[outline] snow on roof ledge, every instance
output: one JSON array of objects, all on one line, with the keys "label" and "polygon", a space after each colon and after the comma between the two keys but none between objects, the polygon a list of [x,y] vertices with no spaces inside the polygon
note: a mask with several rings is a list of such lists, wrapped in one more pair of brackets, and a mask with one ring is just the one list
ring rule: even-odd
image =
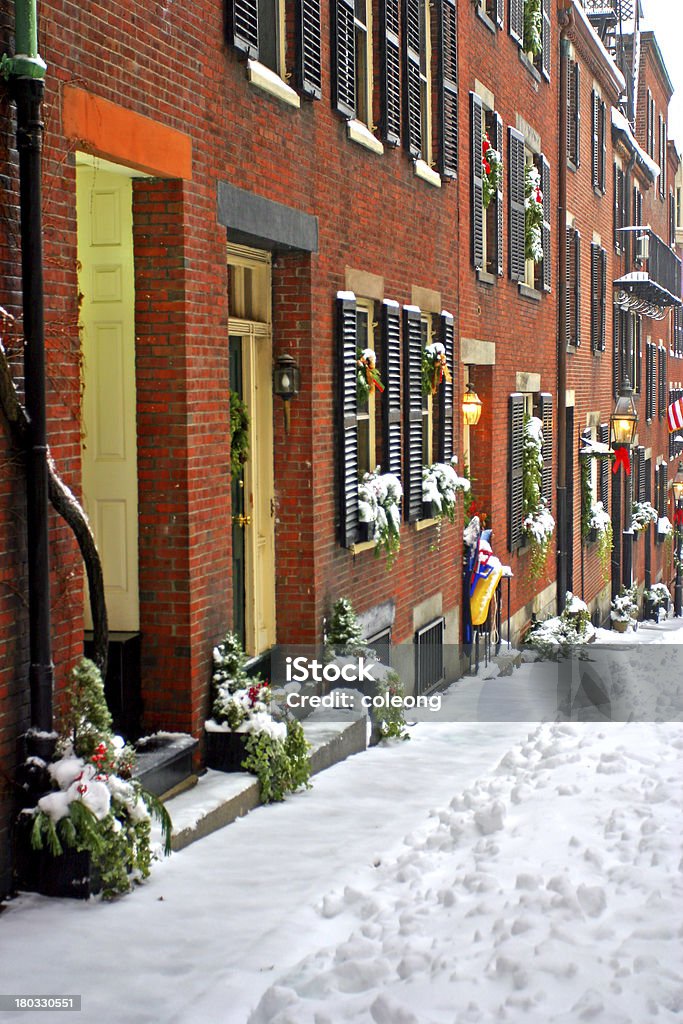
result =
[{"label": "snow on roof ledge", "polygon": [[609,53],[604,46],[592,25],[581,3],[574,3],[573,9],[576,17],[581,20],[592,38],[592,43],[599,52],[610,72],[616,85],[623,94],[626,89],[626,82],[622,73]]},{"label": "snow on roof ledge", "polygon": [[631,127],[627,119],[620,111],[613,107],[611,111],[612,124],[615,129],[623,133],[627,138],[629,145],[636,154],[640,163],[647,172],[654,182],[660,174],[660,168],[639,145],[634,135]]}]

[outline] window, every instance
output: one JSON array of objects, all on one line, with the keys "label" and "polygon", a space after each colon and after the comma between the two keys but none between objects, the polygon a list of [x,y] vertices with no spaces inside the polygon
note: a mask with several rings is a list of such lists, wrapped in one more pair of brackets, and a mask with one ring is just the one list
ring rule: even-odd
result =
[{"label": "window", "polygon": [[674,247],[676,244],[676,208],[674,192],[670,190],[669,197],[669,243],[670,247]]},{"label": "window", "polygon": [[551,33],[551,0],[509,0],[509,33],[517,42],[524,53],[531,54],[535,68],[548,80],[550,75]]},{"label": "window", "polygon": [[372,123],[372,24],[369,0],[334,0],[334,79],[333,83],[334,101],[337,111],[352,120],[357,120],[369,128]]},{"label": "window", "polygon": [[679,305],[675,305],[673,312],[673,356],[683,356],[683,307]]},{"label": "window", "polygon": [[642,336],[642,323],[640,317],[620,308],[615,304],[613,316],[613,387],[614,397],[617,397],[625,377],[627,376],[634,392],[640,392],[641,388]]},{"label": "window", "polygon": [[[442,0],[439,6],[440,16],[440,45],[439,78],[441,150],[440,171],[445,177],[452,177],[457,174],[458,166],[458,80],[457,57],[457,8],[455,0]],[[497,1],[502,11],[502,0]]]},{"label": "window", "polygon": [[567,121],[567,154],[569,163],[576,169],[580,164],[580,67],[579,63],[569,58],[567,62],[567,74],[568,78],[567,95],[568,116]]},{"label": "window", "polygon": [[[668,357],[667,352],[664,346],[660,344],[658,347],[658,384],[657,407],[658,416],[661,420],[666,414],[667,410],[667,367]],[[655,410],[655,402],[653,397],[653,417]]]},{"label": "window", "polygon": [[[598,459],[599,465],[598,498],[602,503],[605,510],[608,511],[610,468],[610,461],[605,457]],[[610,429],[608,423],[603,423],[599,425],[597,435],[598,441],[609,446],[609,439]]]},{"label": "window", "polygon": [[[454,396],[454,321],[452,315],[445,311],[439,316],[422,312],[417,306],[405,306],[403,311],[404,387],[404,512],[408,522],[415,522],[423,518],[422,488],[422,468],[436,461],[448,461],[453,457]],[[451,381],[442,380],[436,395],[424,393],[422,371],[424,347],[437,341],[443,344]]]},{"label": "window", "polygon": [[541,495],[550,510],[552,502],[552,456],[553,434],[553,397],[547,393],[533,394],[517,392],[509,395],[509,452],[508,475],[508,546],[510,551],[518,550],[524,543],[523,523],[524,519],[524,425],[528,417],[534,415],[542,421],[543,429],[542,459],[543,458]]},{"label": "window", "polygon": [[658,161],[660,170],[659,179],[659,194],[661,199],[665,199],[667,179],[666,171],[667,155],[667,124],[665,119],[660,115],[658,120],[659,128],[659,157]]},{"label": "window", "polygon": [[657,357],[656,353],[657,347],[653,342],[647,340],[646,345],[646,392],[645,415],[647,422],[651,422],[655,414],[657,391],[657,366],[656,361]]},{"label": "window", "polygon": [[[661,518],[667,515],[668,465],[663,461],[655,467],[655,506],[658,512],[659,517]],[[655,543],[662,543],[664,539],[664,535],[655,530],[654,534],[655,538]]]},{"label": "window", "polygon": [[565,314],[567,343],[578,348],[581,340],[581,330],[580,315],[581,305],[580,282],[580,259],[581,239],[579,231],[574,227],[568,226],[566,236],[567,256],[566,301]]},{"label": "window", "polygon": [[602,194],[606,191],[606,113],[606,105],[597,91],[592,90],[592,184],[595,191]]},{"label": "window", "polygon": [[591,349],[593,353],[605,351],[606,325],[607,264],[607,251],[599,244],[591,243]]},{"label": "window", "polygon": [[[509,232],[509,274],[511,279],[535,289],[551,290],[551,248],[550,225],[552,215],[551,201],[550,167],[543,154],[533,155],[525,146],[524,137],[515,129],[508,127]],[[542,222],[539,230],[542,259],[526,259],[531,249],[525,202],[532,180],[527,169],[533,168],[537,173],[537,182],[541,192]]]},{"label": "window", "polygon": [[[281,98],[286,98],[287,80],[285,6],[284,0],[228,0],[228,36],[231,44],[254,61],[273,72],[283,80],[280,91],[274,90]],[[321,95],[321,67],[320,0],[297,0],[296,65],[295,81],[303,94],[313,99],[319,99]],[[266,88],[269,81],[256,75],[256,70],[250,66],[251,79]]]},{"label": "window", "polygon": [[496,25],[501,28],[504,26],[504,4],[503,0],[477,0],[477,5],[479,13],[485,15],[491,23]]},{"label": "window", "polygon": [[482,99],[476,93],[471,93],[471,248],[473,265],[477,270],[501,277],[503,273],[503,131],[502,119],[495,111],[485,109]]},{"label": "window", "polygon": [[380,50],[381,56],[380,79],[381,101],[381,133],[386,142],[393,146],[399,145],[401,134],[401,88],[399,26],[400,16],[399,11],[400,5],[399,0],[383,0],[380,7]]},{"label": "window", "polygon": [[648,155],[654,159],[655,155],[655,104],[650,90],[648,88],[647,93],[646,116],[646,147]]},{"label": "window", "polygon": [[415,694],[420,695],[430,690],[443,680],[445,676],[444,667],[444,647],[445,619],[440,617],[416,632],[415,637]]},{"label": "window", "polygon": [[358,394],[358,352],[371,347],[376,353],[384,387],[382,395],[382,470],[401,476],[400,423],[400,324],[398,303],[386,301],[382,304],[379,322],[375,323],[375,304],[370,300],[357,298],[353,292],[340,292],[337,297],[337,332],[339,455],[338,461],[340,530],[340,540],[343,546],[350,547],[359,540],[358,493],[359,478],[364,472],[373,470],[380,461],[376,433],[377,407],[374,391],[365,399]]},{"label": "window", "polygon": [[404,74],[404,108],[406,124],[405,135],[406,147],[413,158],[430,164],[432,156],[431,147],[431,74],[430,13],[429,0],[403,0]]}]

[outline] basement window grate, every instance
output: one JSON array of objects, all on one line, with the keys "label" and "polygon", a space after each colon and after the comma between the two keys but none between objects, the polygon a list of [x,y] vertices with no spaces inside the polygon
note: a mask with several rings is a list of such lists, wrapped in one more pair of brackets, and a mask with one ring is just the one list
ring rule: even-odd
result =
[{"label": "basement window grate", "polygon": [[374,653],[380,663],[391,668],[391,640],[392,632],[390,627],[389,627],[367,638],[364,642]]},{"label": "basement window grate", "polygon": [[416,632],[415,637],[416,654],[415,659],[415,695],[420,695],[431,689],[444,680],[444,635],[445,619],[441,617],[428,624]]}]

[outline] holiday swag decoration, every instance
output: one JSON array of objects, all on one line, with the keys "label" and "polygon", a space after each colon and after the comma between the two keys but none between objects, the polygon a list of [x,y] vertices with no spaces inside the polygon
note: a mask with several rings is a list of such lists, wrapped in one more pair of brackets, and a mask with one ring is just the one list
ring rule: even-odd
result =
[{"label": "holiday swag decoration", "polygon": [[532,164],[526,164],[525,169],[525,257],[537,263],[543,258],[542,236],[543,212],[543,199],[540,175],[536,167]]},{"label": "holiday swag decoration", "polygon": [[400,503],[402,496],[402,487],[397,477],[393,473],[381,474],[378,466],[373,473],[365,473],[359,484],[359,521],[368,524],[370,532],[370,539],[375,539],[377,555],[382,550],[386,550],[388,567],[390,568],[400,548]]},{"label": "holiday swag decoration", "polygon": [[524,0],[524,36],[523,45],[526,52],[536,56],[542,52],[542,21],[541,0]]},{"label": "holiday swag decoration", "polygon": [[530,545],[531,553],[529,572],[531,579],[537,580],[543,572],[555,526],[555,521],[542,495],[543,443],[542,422],[538,417],[526,416],[524,422],[523,471],[523,531]]},{"label": "holiday swag decoration", "polygon": [[376,366],[376,355],[373,349],[368,348],[358,352],[357,395],[359,404],[364,403],[372,391],[379,391],[381,394],[384,390],[384,386]]},{"label": "holiday swag decoration", "polygon": [[502,184],[502,160],[500,152],[492,147],[488,133],[484,133],[482,144],[482,163],[483,203],[484,209],[487,209],[491,202],[496,196]]},{"label": "holiday swag decoration", "polygon": [[422,359],[422,390],[425,395],[431,394],[435,395],[444,379],[449,383],[453,382],[447,364],[444,345],[438,341],[424,347]]}]

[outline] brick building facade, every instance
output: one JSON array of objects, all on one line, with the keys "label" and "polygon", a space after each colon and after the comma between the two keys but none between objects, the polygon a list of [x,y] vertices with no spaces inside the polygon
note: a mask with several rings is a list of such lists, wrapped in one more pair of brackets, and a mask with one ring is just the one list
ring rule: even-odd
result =
[{"label": "brick building facade", "polygon": [[[47,62],[43,174],[49,441],[59,472],[86,504],[103,553],[113,640],[140,652],[141,728],[200,732],[207,713],[212,646],[230,626],[240,631],[250,654],[260,656],[276,644],[319,643],[334,600],[350,596],[367,632],[406,645],[431,626],[447,646],[446,675],[457,676],[462,635],[462,511],[439,526],[422,503],[422,467],[457,455],[469,467],[477,508],[486,513],[495,551],[514,571],[509,609],[515,634],[557,606],[555,552],[552,547],[539,579],[530,579],[518,484],[523,416],[539,415],[545,427],[543,493],[554,513],[558,444],[566,444],[575,479],[569,518],[572,587],[595,604],[603,585],[593,551],[581,544],[578,437],[608,421],[614,387],[612,282],[630,269],[615,247],[613,166],[637,145],[610,116],[619,99],[619,72],[575,3],[542,0],[536,40],[526,37],[523,1],[336,3],[234,1],[162,7],[154,20],[139,3],[75,6],[53,0],[40,7],[40,52]],[[31,715],[28,698],[23,464],[3,424],[0,485],[0,890],[9,889],[13,777]],[[562,308],[558,217],[562,8],[576,9],[572,57],[580,68],[580,160],[568,172],[566,217],[581,240],[574,328],[584,340],[569,355],[570,433],[557,437],[557,337]],[[87,614],[79,556],[66,526],[51,517],[52,615],[57,691],[82,650]],[[379,467],[402,478],[401,549],[390,571],[363,536],[358,507],[358,472]],[[3,219],[0,238],[5,310],[19,314],[18,186],[12,105],[5,101]],[[663,199],[647,159],[635,169],[653,230],[667,241],[669,170]],[[250,413],[250,452],[241,476],[230,481],[231,392]],[[644,39],[641,75],[664,119],[671,90],[654,42]],[[450,375],[434,397],[421,393],[422,349],[437,340],[444,344]],[[648,474],[670,454],[660,410],[639,436]],[[358,403],[357,353],[374,349],[386,390]],[[532,178],[542,191],[537,259],[526,253],[525,187]],[[286,402],[273,392],[272,369],[290,355],[300,370],[300,390]],[[589,285],[594,246],[605,253],[600,326],[594,327]],[[494,195],[484,198],[484,140],[501,156],[503,172]],[[478,426],[464,429],[459,401],[469,379],[483,400]],[[20,377],[21,326],[8,319],[2,341]],[[602,177],[593,182],[591,113],[597,99]],[[666,320],[642,334],[663,350],[675,346]],[[650,577],[668,576],[661,546],[652,547]],[[647,556],[636,544],[634,574],[644,582]],[[5,50],[13,49],[7,4],[1,20]],[[637,120],[638,153],[649,129]]]}]

